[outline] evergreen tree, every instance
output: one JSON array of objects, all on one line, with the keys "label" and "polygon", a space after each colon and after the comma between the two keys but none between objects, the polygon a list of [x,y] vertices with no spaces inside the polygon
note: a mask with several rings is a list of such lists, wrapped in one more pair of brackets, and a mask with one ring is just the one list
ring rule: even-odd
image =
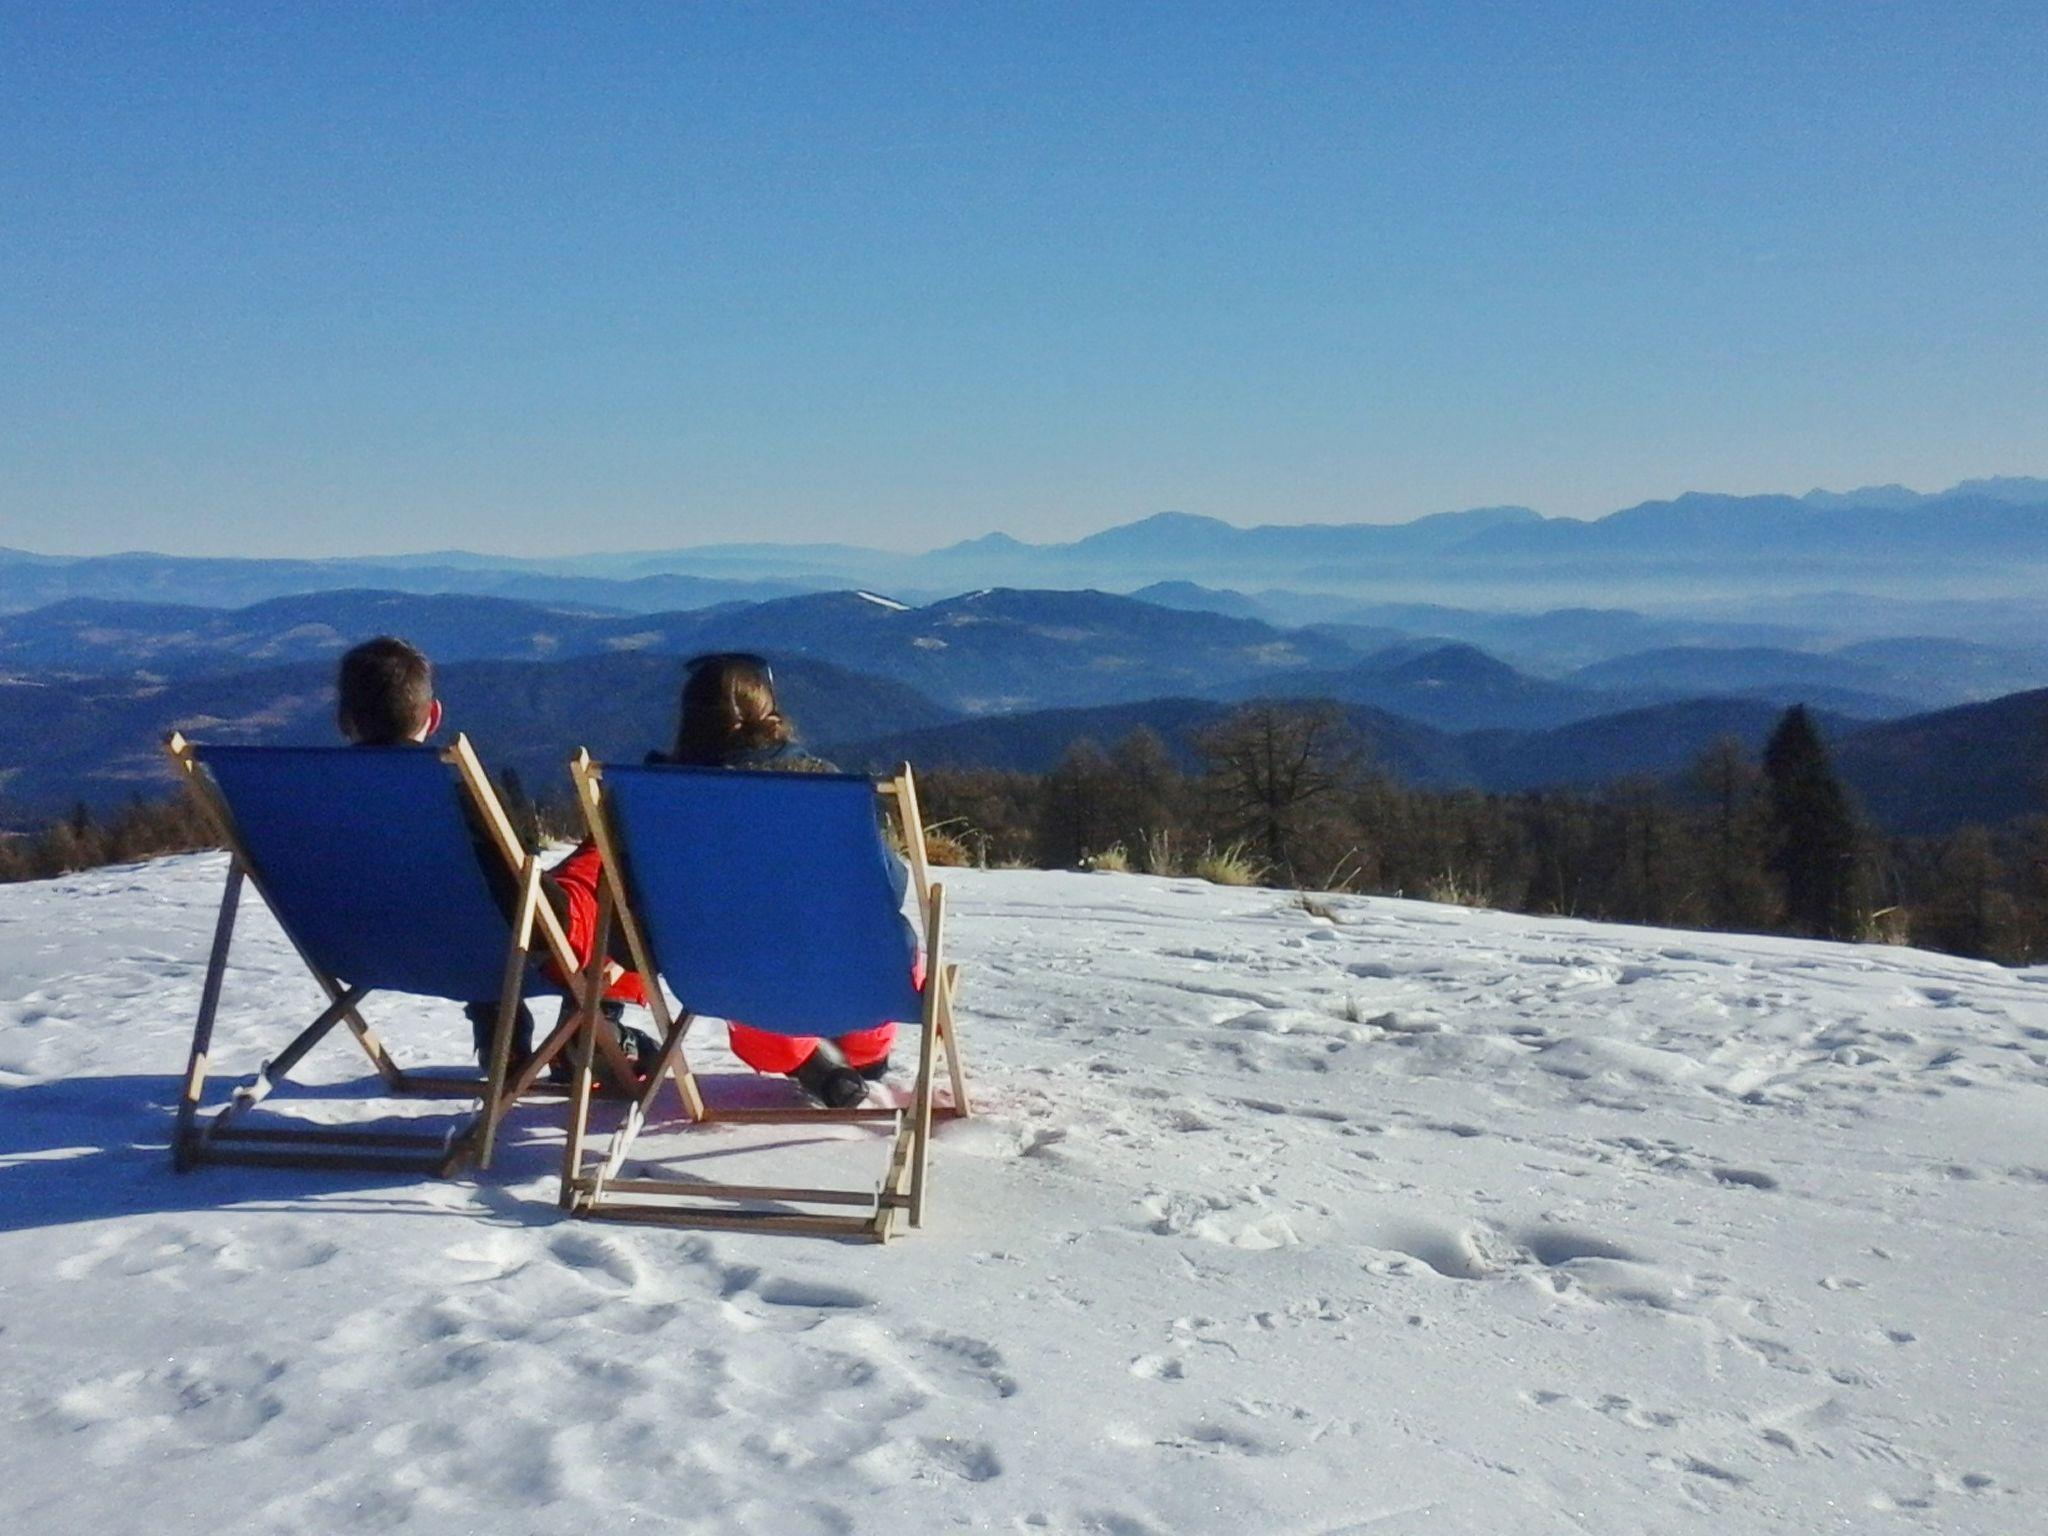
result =
[{"label": "evergreen tree", "polygon": [[1763,766],[1767,784],[1772,842],[1770,866],[1781,882],[1786,919],[1795,931],[1826,938],[1847,939],[1857,933],[1860,832],[1846,792],[1834,772],[1826,749],[1805,707],[1795,705],[1782,716],[1765,747]]}]

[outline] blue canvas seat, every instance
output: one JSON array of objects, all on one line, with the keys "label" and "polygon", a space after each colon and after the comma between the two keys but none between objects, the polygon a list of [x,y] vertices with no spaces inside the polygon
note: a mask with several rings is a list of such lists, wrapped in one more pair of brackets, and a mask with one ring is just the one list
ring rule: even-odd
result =
[{"label": "blue canvas seat", "polygon": [[[168,749],[233,855],[172,1145],[180,1169],[211,1161],[346,1165],[420,1165],[446,1173],[470,1156],[489,1161],[498,1120],[574,1036],[574,1020],[566,1021],[508,1083],[513,1021],[524,996],[572,991],[536,963],[549,955],[562,977],[577,971],[559,922],[540,900],[537,863],[519,844],[466,738],[444,753],[421,747],[274,748],[196,745],[174,735]],[[198,1117],[242,882],[253,883],[329,1000],[329,1005],[202,1126]],[[244,1117],[273,1091],[313,1047],[339,1024],[347,1025],[392,1093],[481,1097],[478,1114],[444,1132],[356,1131],[304,1125],[250,1127]],[[496,1003],[498,1015],[488,1076],[436,1075],[401,1069],[363,1018],[358,1005],[372,992],[395,992],[472,1004]]]},{"label": "blue canvas seat", "polygon": [[[664,1035],[660,1065],[594,1171],[583,1168],[581,1103],[572,1113],[563,1204],[577,1213],[647,1221],[889,1236],[899,1212],[921,1223],[928,1146],[935,1114],[965,1114],[969,1106],[951,1006],[958,975],[943,954],[944,891],[929,880],[912,776],[907,765],[886,781],[841,774],[756,772],[663,766],[602,767],[582,755],[573,766],[581,805],[606,863],[600,929],[620,923]],[[724,1107],[707,1102],[682,1053],[682,1038],[697,1015],[790,1035],[835,1037],[894,1021],[922,1024],[917,1081],[905,1107],[851,1109]],[[897,1130],[887,1173],[875,1192],[619,1177],[660,1083],[672,1073],[692,1121],[884,1121]],[[916,982],[920,933],[904,915],[905,875],[881,834],[877,796],[901,826],[924,949],[923,984]],[[942,1045],[952,1081],[950,1104],[935,1105],[933,1072]],[[871,1206],[863,1217],[806,1212],[808,1204]],[[670,1012],[662,983],[681,1006]]]}]

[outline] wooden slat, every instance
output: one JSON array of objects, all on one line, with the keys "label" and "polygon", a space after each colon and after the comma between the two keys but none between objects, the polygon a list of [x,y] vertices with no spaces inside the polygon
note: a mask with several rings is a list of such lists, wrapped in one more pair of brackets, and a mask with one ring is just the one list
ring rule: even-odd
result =
[{"label": "wooden slat", "polygon": [[945,892],[940,884],[930,888],[926,929],[928,947],[924,1008],[917,1075],[913,1093],[914,1144],[911,1156],[909,1221],[914,1228],[923,1226],[929,1148],[933,1119],[933,1079],[945,969],[944,938]]},{"label": "wooden slat", "polygon": [[869,1218],[742,1210],[688,1210],[623,1202],[603,1201],[581,1207],[581,1213],[599,1219],[681,1227],[873,1238],[876,1232]]},{"label": "wooden slat", "polygon": [[[875,1193],[838,1189],[769,1185],[743,1185],[672,1180],[619,1178],[606,1181],[604,1188],[618,1193],[725,1201],[765,1201],[864,1206],[873,1206],[876,1202]],[[588,1189],[592,1181],[587,1178],[579,1181],[579,1187]]]},{"label": "wooden slat", "polygon": [[446,1134],[362,1131],[328,1127],[310,1127],[303,1129],[276,1127],[228,1127],[215,1131],[208,1140],[213,1143],[276,1143],[281,1144],[323,1142],[339,1145],[444,1148],[452,1139]]},{"label": "wooden slat", "polygon": [[193,1162],[200,1164],[225,1164],[279,1168],[414,1172],[437,1175],[445,1165],[441,1157],[379,1156],[366,1152],[352,1154],[315,1151],[267,1151],[229,1147],[220,1147],[193,1151]]},{"label": "wooden slat", "polygon": [[785,1108],[749,1107],[719,1108],[708,1105],[703,1123],[828,1124],[890,1121],[902,1114],[903,1109],[895,1107],[864,1107],[836,1109],[823,1107],[809,1108],[794,1106]]}]

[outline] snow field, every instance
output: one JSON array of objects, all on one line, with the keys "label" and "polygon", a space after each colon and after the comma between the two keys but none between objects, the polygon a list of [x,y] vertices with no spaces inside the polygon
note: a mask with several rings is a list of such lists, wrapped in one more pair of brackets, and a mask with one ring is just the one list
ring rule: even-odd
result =
[{"label": "snow field", "polygon": [[[559,1109],[523,1108],[497,1167],[477,1181],[221,1168],[175,1178],[163,1152],[224,863],[204,855],[0,891],[0,1525],[42,1533],[211,1530],[1196,1533],[2039,1531],[2048,1327],[2038,1269],[2048,1235],[2048,970],[2017,972],[1914,951],[1594,926],[1375,899],[1330,898],[1323,918],[1285,894],[1131,876],[947,871],[967,1056],[983,1114],[938,1135],[930,1224],[887,1248],[569,1222],[554,1208]],[[641,1148],[713,1178],[876,1177],[882,1149],[866,1133],[750,1126],[646,1137]],[[215,1056],[234,1081],[313,1013],[320,998],[257,902],[247,903]],[[365,1010],[408,1063],[460,1061],[467,1029],[452,1006],[373,998]],[[368,1070],[344,1039],[314,1055],[306,1114],[347,1119]],[[714,1093],[757,1092],[705,1027],[692,1050]]]}]

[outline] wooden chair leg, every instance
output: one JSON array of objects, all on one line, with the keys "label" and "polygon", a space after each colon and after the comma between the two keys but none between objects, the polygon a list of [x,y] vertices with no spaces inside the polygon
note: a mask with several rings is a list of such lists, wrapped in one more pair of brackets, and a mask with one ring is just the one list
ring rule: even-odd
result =
[{"label": "wooden chair leg", "polygon": [[932,1113],[933,1079],[946,976],[943,943],[944,889],[935,883],[929,891],[926,926],[928,964],[918,1068],[912,1111],[914,1124],[911,1171],[909,1220],[912,1227],[923,1226]]},{"label": "wooden chair leg", "polygon": [[959,966],[950,963],[944,970],[944,990],[940,999],[940,1023],[950,1079],[953,1111],[956,1116],[966,1118],[973,1113],[968,1091],[965,1065],[959,1042],[954,1004],[959,984]]},{"label": "wooden chair leg", "polygon": [[245,874],[239,858],[231,861],[217,919],[216,929],[202,991],[181,1099],[176,1116],[172,1140],[173,1167],[181,1173],[193,1167],[188,1151],[208,1069],[212,1036]]},{"label": "wooden chair leg", "polygon": [[534,923],[534,910],[540,898],[540,874],[537,856],[528,854],[522,872],[520,902],[501,980],[498,1014],[492,1039],[491,1057],[478,1136],[478,1166],[488,1170],[494,1154],[497,1124],[505,1111],[504,1092],[515,1025],[523,999],[523,984],[530,953]]},{"label": "wooden chair leg", "polygon": [[601,881],[597,921],[591,951],[580,981],[580,1028],[574,1045],[575,1059],[559,1204],[567,1211],[575,1208],[587,1127],[604,990],[605,967],[612,917],[612,895],[609,883]]}]

